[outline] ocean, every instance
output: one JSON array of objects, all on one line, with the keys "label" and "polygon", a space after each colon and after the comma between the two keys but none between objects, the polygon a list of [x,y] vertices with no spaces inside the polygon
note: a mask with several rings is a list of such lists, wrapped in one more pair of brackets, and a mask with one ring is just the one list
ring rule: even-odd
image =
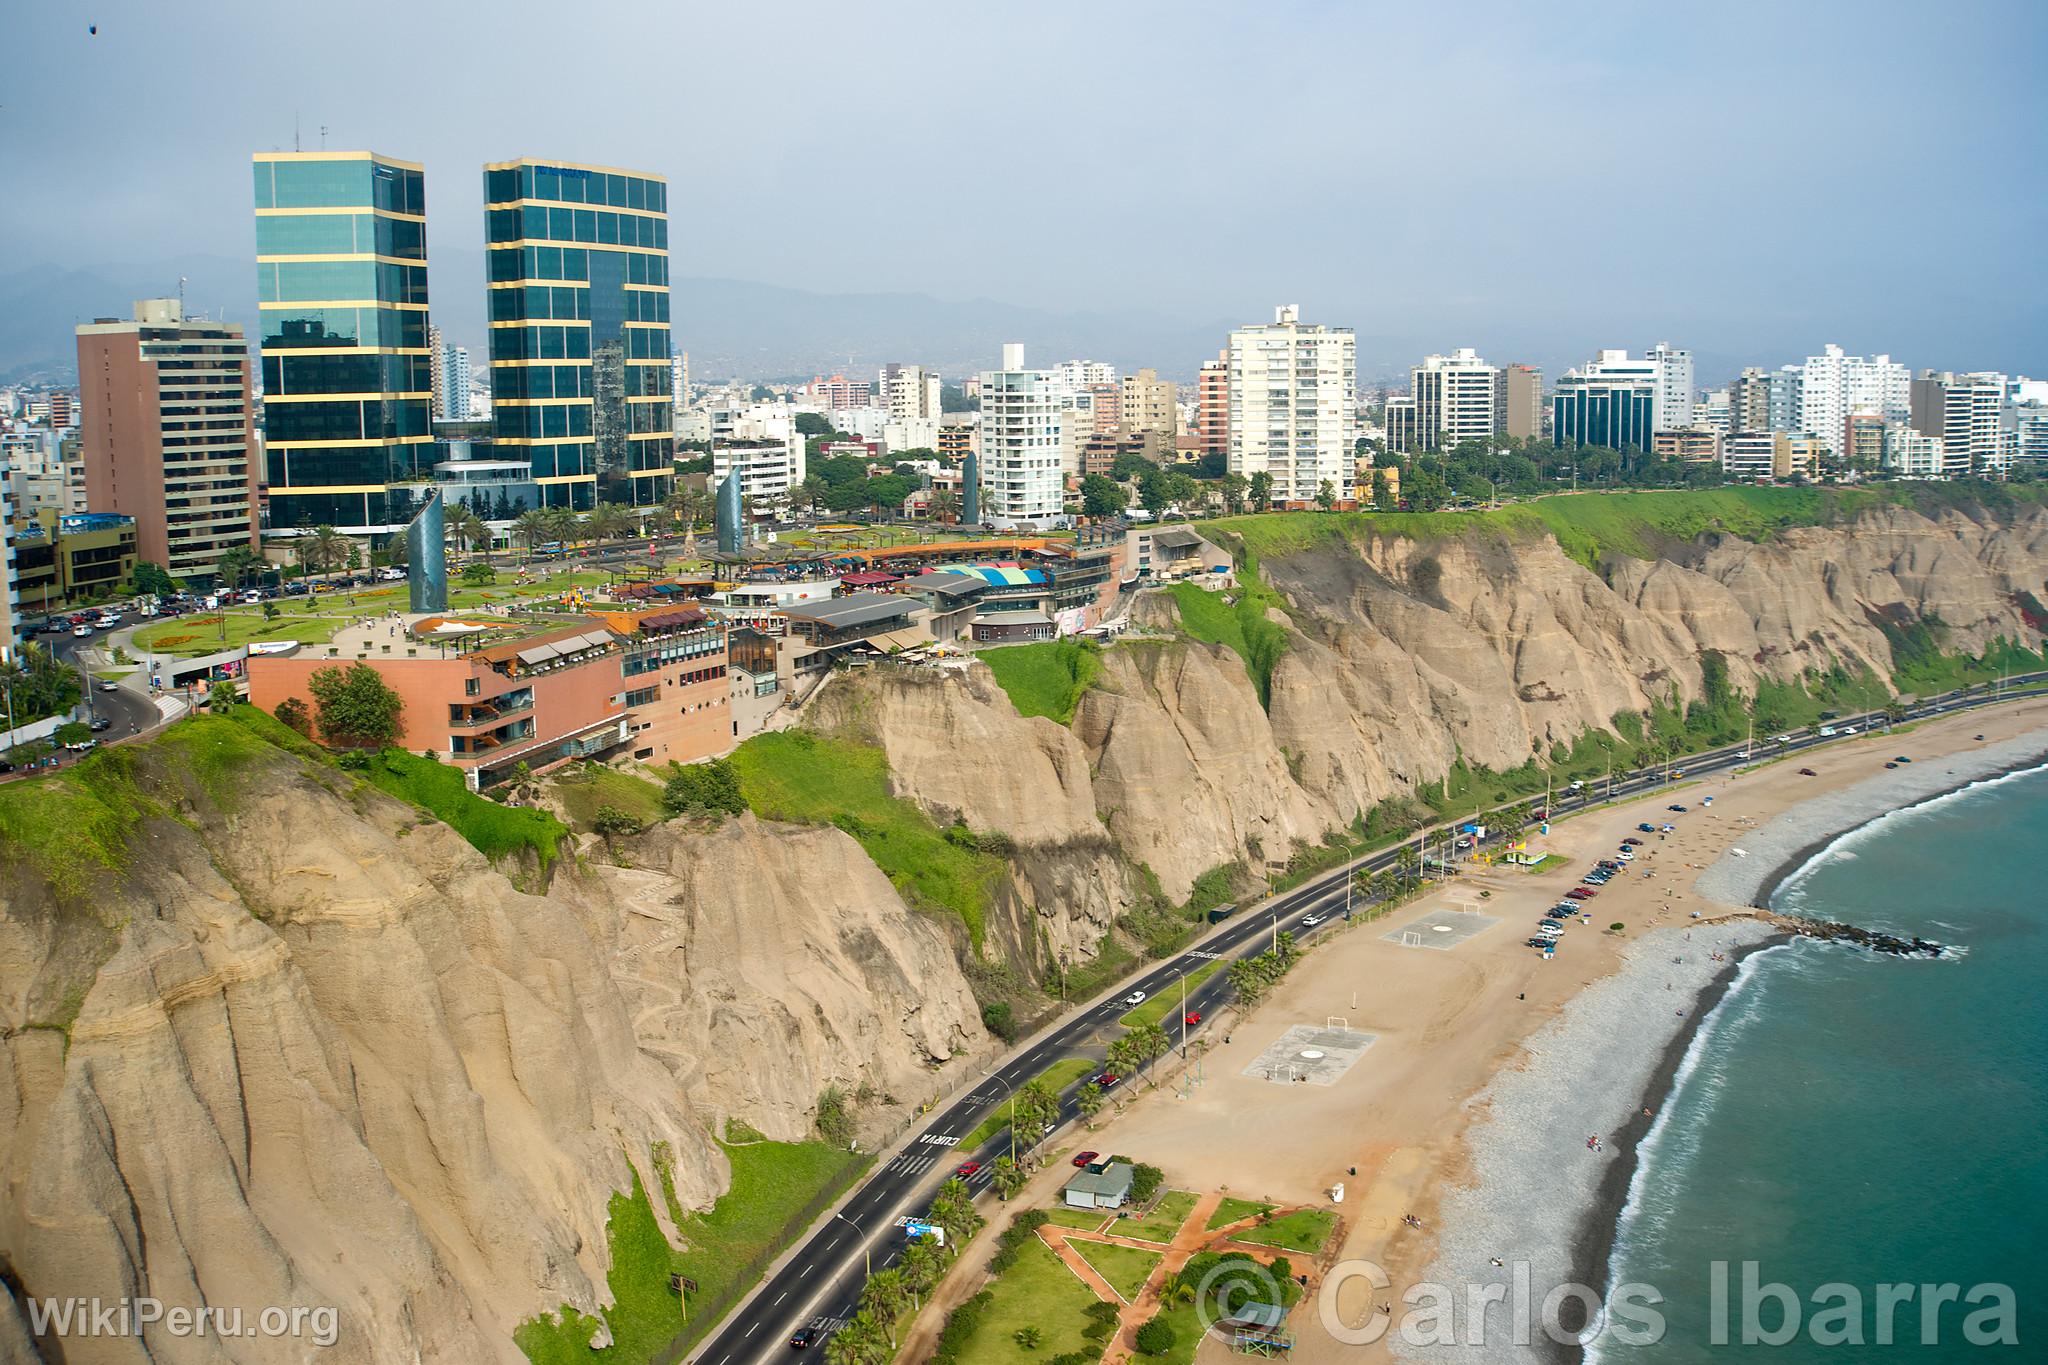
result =
[{"label": "ocean", "polygon": [[[1804,940],[1751,955],[1699,1033],[1645,1142],[1610,1261],[1611,1282],[1654,1285],[1666,1329],[1655,1343],[1627,1344],[1610,1335],[1588,1349],[1589,1361],[1682,1365],[1753,1353],[1768,1344],[1773,1361],[2048,1359],[2048,770],[1988,781],[1880,820],[1840,839],[1779,888],[1776,908],[1961,945],[1953,960],[1903,961]],[[1909,1297],[1880,1312],[1881,1286],[1912,1287]],[[1745,1301],[1758,1307],[1745,1338]],[[1952,1302],[1926,1285],[1957,1287]]]}]

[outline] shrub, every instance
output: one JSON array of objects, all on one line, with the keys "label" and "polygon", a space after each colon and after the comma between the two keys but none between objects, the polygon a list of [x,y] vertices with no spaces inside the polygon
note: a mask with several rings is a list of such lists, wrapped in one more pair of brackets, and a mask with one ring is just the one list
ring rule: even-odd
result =
[{"label": "shrub", "polygon": [[991,1258],[988,1268],[991,1274],[1000,1275],[1013,1267],[1022,1248],[1048,1220],[1048,1212],[1043,1209],[1033,1209],[1019,1215],[997,1239],[997,1250]]},{"label": "shrub", "polygon": [[596,833],[607,838],[637,834],[643,827],[642,820],[614,805],[601,805],[593,815],[592,828]]},{"label": "shrub", "polygon": [[1038,1349],[1043,1339],[1041,1330],[1036,1325],[1027,1325],[1017,1329],[1013,1336],[1018,1346],[1022,1349],[1029,1351]]},{"label": "shrub", "polygon": [[290,697],[279,703],[274,712],[276,718],[300,736],[311,739],[312,734],[312,718],[310,710],[304,701],[296,697]]},{"label": "shrub", "polygon": [[80,721],[69,721],[59,726],[52,735],[52,740],[59,745],[68,745],[82,743],[92,738],[92,731],[87,723]]},{"label": "shrub", "polygon": [[1624,922],[1617,921],[1609,924],[1609,931],[1615,933],[1619,933],[1623,931],[1625,927]]},{"label": "shrub", "polygon": [[1163,1182],[1163,1172],[1156,1166],[1144,1163],[1138,1163],[1134,1166],[1131,1199],[1141,1206],[1150,1202]]},{"label": "shrub", "polygon": [[671,815],[739,814],[746,808],[737,775],[731,765],[723,759],[687,766],[677,765],[665,787],[662,799],[664,809]]},{"label": "shrub", "polygon": [[1155,1317],[1139,1327],[1135,1336],[1136,1349],[1142,1354],[1150,1356],[1161,1356],[1172,1350],[1177,1339],[1175,1331],[1162,1315]]},{"label": "shrub", "polygon": [[495,584],[497,577],[496,570],[487,563],[475,562],[464,567],[461,573],[461,583],[470,586],[489,586]]},{"label": "shrub", "polygon": [[981,1012],[983,1025],[993,1034],[1005,1042],[1013,1042],[1018,1033],[1012,1007],[1008,1002],[994,1001],[983,1005]]},{"label": "shrub", "polygon": [[338,747],[380,747],[392,743],[398,735],[403,699],[385,683],[380,673],[369,664],[359,663],[347,667],[331,666],[315,670],[308,679],[308,689],[313,697],[318,726],[324,741]]},{"label": "shrub", "polygon": [[949,1313],[931,1359],[932,1365],[958,1365],[960,1354],[966,1343],[972,1339],[988,1312],[993,1299],[991,1291],[983,1290],[961,1303]]},{"label": "shrub", "polygon": [[829,1085],[819,1094],[815,1123],[816,1130],[824,1141],[842,1147],[853,1139],[853,1119],[846,1095],[835,1085]]}]

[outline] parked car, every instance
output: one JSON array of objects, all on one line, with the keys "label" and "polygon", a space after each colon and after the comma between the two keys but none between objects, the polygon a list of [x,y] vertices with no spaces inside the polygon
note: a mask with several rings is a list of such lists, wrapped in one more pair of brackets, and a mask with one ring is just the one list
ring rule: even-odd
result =
[{"label": "parked car", "polygon": [[1624,838],[1621,842],[1622,848],[1634,848],[1642,845],[1643,841],[1632,836]]},{"label": "parked car", "polygon": [[90,638],[94,633],[93,626],[81,624],[73,627],[71,633],[75,638]]},{"label": "parked car", "polygon": [[1638,831],[1645,833],[1652,833],[1656,832],[1655,826],[1647,822],[1642,822],[1636,827]]},{"label": "parked car", "polygon": [[1809,767],[1802,767],[1799,771],[1799,775],[1808,776],[1817,776],[1817,772]]},{"label": "parked car", "polygon": [[956,1178],[965,1179],[970,1178],[980,1171],[982,1165],[977,1161],[970,1161],[960,1164],[954,1174]]},{"label": "parked car", "polygon": [[1099,1152],[1092,1150],[1085,1150],[1076,1154],[1071,1160],[1071,1165],[1076,1168],[1084,1168],[1099,1157]]},{"label": "parked car", "polygon": [[70,751],[84,753],[96,748],[98,744],[98,740],[89,739],[66,744],[65,748]]},{"label": "parked car", "polygon": [[1895,761],[1888,761],[1883,765],[1887,769],[1896,769],[1900,765]]},{"label": "parked car", "polygon": [[1902,755],[1897,755],[1893,761],[1900,764],[1907,764],[1913,761],[1908,756]]},{"label": "parked car", "polygon": [[1141,990],[1132,992],[1123,998],[1122,1003],[1127,1006],[1134,1007],[1144,1002],[1149,997],[1147,992]]},{"label": "parked car", "polygon": [[1591,898],[1595,893],[1584,887],[1576,887],[1564,894],[1575,900],[1583,900]]},{"label": "parked car", "polygon": [[1687,812],[1688,808],[1685,804],[1675,804],[1667,805],[1667,810],[1671,812],[1683,813]]}]

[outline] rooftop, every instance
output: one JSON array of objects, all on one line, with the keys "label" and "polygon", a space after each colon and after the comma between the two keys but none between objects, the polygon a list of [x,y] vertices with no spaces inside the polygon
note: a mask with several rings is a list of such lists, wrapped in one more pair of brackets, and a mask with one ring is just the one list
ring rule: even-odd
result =
[{"label": "rooftop", "polygon": [[822,602],[794,604],[784,608],[784,615],[792,619],[813,622],[828,629],[839,630],[909,615],[918,605],[912,600],[899,595],[867,592]]}]

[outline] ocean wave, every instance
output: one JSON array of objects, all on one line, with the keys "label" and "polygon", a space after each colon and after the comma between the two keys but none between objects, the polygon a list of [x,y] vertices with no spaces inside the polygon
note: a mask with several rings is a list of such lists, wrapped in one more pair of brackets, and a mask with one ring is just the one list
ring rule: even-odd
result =
[{"label": "ocean wave", "polygon": [[1786,899],[1825,862],[1840,860],[1845,853],[1852,858],[1854,847],[1868,839],[1886,834],[1893,823],[1910,820],[1938,812],[2008,783],[2048,773],[2048,761],[1993,776],[1975,779],[1954,789],[1885,813],[1840,834],[1823,845],[1781,881],[1772,899],[1775,906],[1782,901],[1788,907],[1795,903]]}]

